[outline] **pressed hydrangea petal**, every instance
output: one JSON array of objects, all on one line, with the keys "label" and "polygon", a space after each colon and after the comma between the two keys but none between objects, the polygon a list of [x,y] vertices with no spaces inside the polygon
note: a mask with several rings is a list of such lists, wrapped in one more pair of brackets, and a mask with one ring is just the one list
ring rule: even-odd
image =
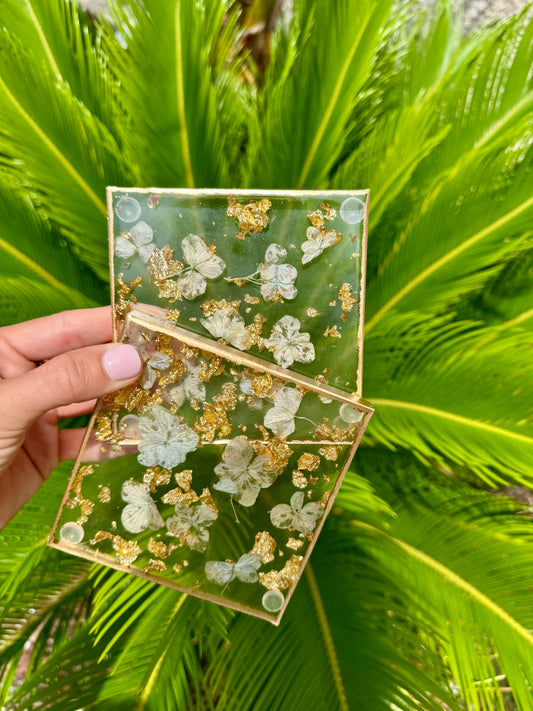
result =
[{"label": "pressed hydrangea petal", "polygon": [[128,258],[132,256],[136,251],[135,245],[129,240],[123,237],[119,236],[115,238],[114,249],[115,255],[121,258]]},{"label": "pressed hydrangea petal", "polygon": [[243,506],[248,507],[253,506],[256,502],[259,493],[261,489],[259,485],[249,480],[247,481],[243,481],[239,488],[239,494],[236,500]]},{"label": "pressed hydrangea petal", "polygon": [[298,512],[301,510],[304,503],[305,495],[303,491],[298,491],[292,495],[290,500],[290,504],[293,509]]},{"label": "pressed hydrangea petal", "polygon": [[146,245],[153,240],[153,230],[147,223],[143,221],[139,221],[130,229],[130,233],[133,241],[137,247],[141,247],[142,245]]},{"label": "pressed hydrangea petal", "polygon": [[235,564],[221,561],[208,561],[205,565],[205,571],[207,579],[212,582],[222,585],[228,584],[235,576]]},{"label": "pressed hydrangea petal", "polygon": [[246,553],[240,557],[234,567],[234,573],[237,578],[243,582],[254,583],[252,582],[257,582],[258,578],[257,572],[262,564],[261,558],[258,554],[250,553]]},{"label": "pressed hydrangea petal", "polygon": [[291,528],[294,516],[294,512],[291,507],[286,504],[277,504],[272,510],[270,514],[271,521],[274,526],[278,528]]},{"label": "pressed hydrangea petal", "polygon": [[177,282],[179,288],[185,298],[191,300],[206,292],[206,283],[205,278],[195,270],[192,270],[178,279]]}]

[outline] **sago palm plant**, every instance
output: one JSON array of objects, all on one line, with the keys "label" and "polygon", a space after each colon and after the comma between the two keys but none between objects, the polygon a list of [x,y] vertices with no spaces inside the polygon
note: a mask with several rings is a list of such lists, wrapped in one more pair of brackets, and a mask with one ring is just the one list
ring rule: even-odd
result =
[{"label": "sago palm plant", "polygon": [[5,709],[163,709],[342,709],[377,711],[381,709],[533,709],[533,531],[529,506],[505,494],[507,486],[528,487],[533,480],[533,296],[531,286],[533,267],[533,19],[531,9],[463,40],[447,1],[420,15],[384,0],[296,0],[262,39],[269,65],[259,67],[247,48],[253,12],[273,10],[268,3],[253,2],[247,19],[231,0],[149,0],[112,4],[110,21],[89,18],[68,0],[3,0],[0,15],[0,314],[4,325],[59,310],[109,303],[105,186],[304,188],[371,188],[364,392],[377,411],[280,628],[125,574],[93,565],[44,546],[66,484],[70,464],[64,464],[0,535],[0,698]]}]

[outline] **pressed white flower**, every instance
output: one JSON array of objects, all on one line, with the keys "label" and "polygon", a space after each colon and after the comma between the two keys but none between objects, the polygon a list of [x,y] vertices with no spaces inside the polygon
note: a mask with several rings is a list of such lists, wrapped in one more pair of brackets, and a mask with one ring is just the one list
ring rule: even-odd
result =
[{"label": "pressed white flower", "polygon": [[142,439],[138,446],[139,452],[138,461],[147,467],[159,465],[167,469],[171,469],[185,461],[186,455],[196,449],[199,441],[199,435],[181,421],[179,417],[160,405],[155,405],[139,418],[138,431]]},{"label": "pressed white flower", "polygon": [[294,418],[302,400],[302,394],[297,389],[290,387],[284,387],[276,393],[273,399],[274,405],[266,414],[264,420],[264,426],[273,431],[276,436],[283,438],[294,432],[295,428]]},{"label": "pressed white flower", "polygon": [[197,502],[190,505],[179,503],[175,504],[175,515],[167,519],[166,523],[169,535],[180,537],[190,549],[202,551],[206,549],[209,539],[209,533],[208,529],[216,519],[218,515],[217,511],[202,502]]},{"label": "pressed white flower", "polygon": [[187,400],[201,403],[205,401],[206,397],[206,389],[205,382],[199,379],[198,375],[203,363],[189,365],[187,372],[180,378],[178,382],[170,385],[166,388],[166,392],[170,400],[179,407]]},{"label": "pressed white flower", "polygon": [[166,524],[158,511],[156,505],[151,496],[148,485],[130,480],[129,480],[123,483],[121,494],[122,499],[128,503],[123,510],[121,516],[121,521],[124,528],[131,533],[139,533],[149,528],[153,530],[157,530]]},{"label": "pressed white flower", "polygon": [[271,522],[275,527],[285,529],[294,529],[306,535],[312,532],[316,526],[317,520],[323,515],[323,508],[319,502],[309,502],[304,505],[305,493],[302,491],[298,491],[291,496],[290,505],[284,504],[279,504],[274,507],[270,514]]},{"label": "pressed white flower", "polygon": [[193,234],[191,234],[182,240],[181,245],[185,261],[189,266],[185,268],[177,281],[178,287],[185,298],[189,299],[193,299],[206,292],[206,280],[215,278],[221,275],[225,268],[225,263],[221,258],[211,252],[202,238]]},{"label": "pressed white flower", "polygon": [[246,553],[240,557],[237,562],[212,561],[208,561],[205,566],[205,571],[207,579],[212,582],[222,585],[226,585],[236,578],[243,582],[250,583],[257,582],[258,578],[258,571],[262,564],[261,558],[258,554],[252,553]]},{"label": "pressed white flower", "polygon": [[128,258],[132,256],[137,252],[144,263],[148,262],[156,245],[152,244],[153,234],[153,230],[145,221],[139,221],[128,231],[131,236],[131,240],[122,236],[117,236],[114,243],[115,255],[122,258]]},{"label": "pressed white flower", "polygon": [[145,363],[141,380],[142,387],[145,389],[150,389],[153,385],[158,375],[156,371],[162,371],[169,368],[171,362],[170,355],[156,351],[152,355],[147,357]]},{"label": "pressed white flower", "polygon": [[314,345],[310,342],[310,337],[309,333],[300,333],[300,321],[296,318],[287,314],[281,318],[274,326],[270,338],[265,341],[266,347],[274,353],[274,357],[277,363],[285,368],[290,367],[294,361],[309,363],[313,361],[315,357]]},{"label": "pressed white flower", "polygon": [[277,477],[276,472],[271,469],[271,459],[266,455],[257,456],[253,462],[254,453],[253,446],[245,436],[237,436],[226,447],[222,456],[224,461],[216,466],[214,470],[220,480],[214,485],[214,489],[231,494],[243,506],[253,506],[261,489],[270,487]]},{"label": "pressed white flower", "polygon": [[263,399],[254,394],[252,387],[252,378],[242,378],[239,384],[240,391],[248,396],[247,401],[248,405],[251,410],[258,410],[263,408]]},{"label": "pressed white flower", "polygon": [[331,230],[326,232],[322,232],[314,226],[307,227],[307,239],[302,245],[302,250],[304,253],[302,257],[302,263],[305,264],[311,261],[317,257],[323,252],[325,248],[332,246],[338,241],[338,234],[336,230]]},{"label": "pressed white flower", "polygon": [[259,271],[259,275],[261,283],[260,291],[262,296],[265,301],[279,300],[281,298],[292,299],[296,297],[297,293],[294,282],[297,277],[298,273],[296,268],[290,264],[282,263],[287,255],[287,251],[280,245],[273,243],[267,249],[265,255],[265,264],[262,265]]},{"label": "pressed white flower", "polygon": [[223,339],[228,343],[241,350],[245,350],[251,346],[251,334],[245,327],[243,318],[238,313],[233,312],[228,315],[223,310],[218,310],[212,315],[200,320],[204,328],[211,333],[214,337]]}]

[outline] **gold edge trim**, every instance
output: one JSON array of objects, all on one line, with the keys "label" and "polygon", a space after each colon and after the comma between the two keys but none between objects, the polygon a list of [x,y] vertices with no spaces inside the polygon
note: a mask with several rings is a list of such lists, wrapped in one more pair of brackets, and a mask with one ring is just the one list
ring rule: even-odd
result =
[{"label": "gold edge trim", "polygon": [[108,187],[106,188],[107,210],[108,234],[109,270],[110,268],[110,291],[112,314],[112,325],[113,341],[117,342],[118,338],[117,329],[117,320],[115,317],[115,285],[114,262],[114,222],[113,199],[113,188]]},{"label": "gold edge trim", "polygon": [[367,257],[368,225],[369,223],[369,207],[370,191],[368,191],[367,198],[365,202],[365,212],[363,226],[363,236],[361,244],[361,276],[360,289],[359,318],[359,326],[357,340],[358,350],[358,369],[356,381],[357,385],[356,390],[356,395],[362,398],[363,378],[363,362],[364,340],[364,330],[366,287]]},{"label": "gold edge trim", "polygon": [[324,195],[345,195],[354,196],[369,195],[370,189],[354,190],[266,190],[255,189],[189,188],[159,188],[155,187],[145,188],[108,186],[107,190],[111,193],[119,192],[138,193],[153,193],[197,196],[220,196],[235,195],[244,196],[248,195],[253,196],[263,195],[267,196],[294,197],[296,198],[301,195],[310,197]]},{"label": "gold edge trim", "polygon": [[282,379],[302,386],[323,396],[330,396],[339,401],[352,405],[356,405],[366,412],[374,410],[348,394],[330,385],[320,384],[316,381],[306,376],[290,371],[272,363],[268,363],[255,356],[249,355],[223,344],[217,342],[195,333],[190,332],[178,326],[168,326],[157,319],[153,321],[140,315],[141,312],[132,311],[126,315],[125,328],[132,322],[150,330],[158,330],[189,345],[225,358],[233,363],[271,374]]},{"label": "gold edge trim", "polygon": [[71,474],[56,517],[47,541],[47,545],[52,545],[59,521],[64,509],[65,504],[70,495],[73,482],[83,461],[88,441],[92,432],[96,418],[101,405],[100,399],[96,405],[86,430],[82,443]]}]

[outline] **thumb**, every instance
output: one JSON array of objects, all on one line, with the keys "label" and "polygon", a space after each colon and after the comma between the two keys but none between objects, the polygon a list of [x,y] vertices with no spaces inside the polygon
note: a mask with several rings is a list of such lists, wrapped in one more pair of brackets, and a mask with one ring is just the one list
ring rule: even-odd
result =
[{"label": "thumb", "polygon": [[57,407],[96,398],[123,387],[131,382],[139,375],[142,365],[141,358],[133,346],[124,344],[107,344],[88,347],[60,354],[36,368],[18,377],[0,382],[0,423],[9,421],[10,428],[26,427],[43,414]]}]

